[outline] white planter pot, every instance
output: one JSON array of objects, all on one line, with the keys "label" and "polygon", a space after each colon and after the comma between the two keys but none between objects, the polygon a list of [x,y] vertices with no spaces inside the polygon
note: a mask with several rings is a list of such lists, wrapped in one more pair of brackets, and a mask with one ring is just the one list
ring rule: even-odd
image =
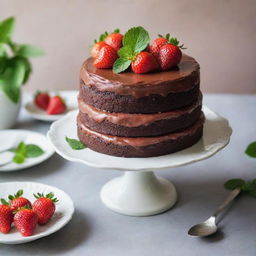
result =
[{"label": "white planter pot", "polygon": [[1,90],[0,93],[0,129],[5,129],[12,128],[16,123],[20,109],[21,105],[21,100],[16,104],[9,99]]}]

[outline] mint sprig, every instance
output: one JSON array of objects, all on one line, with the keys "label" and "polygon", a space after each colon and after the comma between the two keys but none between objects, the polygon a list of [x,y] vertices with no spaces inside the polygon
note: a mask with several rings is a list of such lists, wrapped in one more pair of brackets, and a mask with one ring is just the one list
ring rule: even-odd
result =
[{"label": "mint sprig", "polygon": [[123,38],[123,47],[118,51],[118,55],[119,57],[115,62],[113,66],[113,72],[115,73],[119,73],[125,71],[140,52],[144,50],[148,45],[150,40],[148,32],[142,27],[140,26],[138,27],[134,27],[128,30],[125,34]]},{"label": "mint sprig", "polygon": [[18,146],[16,148],[12,148],[7,151],[9,151],[14,153],[13,159],[12,160],[14,163],[21,164],[25,162],[26,158],[33,158],[41,156],[44,152],[40,147],[34,144],[25,144],[24,142],[20,142]]},{"label": "mint sprig", "polygon": [[256,141],[254,142],[253,142],[247,146],[247,147],[245,151],[246,154],[251,157],[256,158]]},{"label": "mint sprig", "polygon": [[226,182],[225,182],[224,186],[226,189],[233,190],[239,188],[243,192],[254,197],[256,197],[256,179],[254,179],[250,181],[246,181],[242,179],[231,179]]},{"label": "mint sprig", "polygon": [[74,150],[80,150],[86,148],[87,146],[83,144],[83,143],[76,139],[69,138],[66,136],[65,138],[70,147]]}]

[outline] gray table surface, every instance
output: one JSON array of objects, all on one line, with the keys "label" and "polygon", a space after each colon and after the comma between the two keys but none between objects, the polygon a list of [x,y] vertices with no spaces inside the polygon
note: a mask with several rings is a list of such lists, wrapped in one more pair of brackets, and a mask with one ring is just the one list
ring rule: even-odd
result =
[{"label": "gray table surface", "polygon": [[[248,144],[256,139],[256,96],[244,95],[221,95],[204,95],[204,104],[228,119],[233,129],[233,133],[230,144],[218,154],[209,159],[183,167],[159,171],[158,174],[173,181],[176,186],[179,197],[178,202],[174,208],[162,214],[149,217],[132,217],[120,215],[111,211],[101,203],[99,193],[102,186],[112,178],[122,174],[120,171],[106,171],[67,161],[56,154],[41,165],[24,170],[11,173],[0,173],[0,182],[17,181],[35,181],[59,187],[68,193],[74,201],[76,210],[72,220],[61,230],[49,236],[30,243],[19,245],[0,245],[0,255],[50,255],[127,256],[152,256],[158,255],[163,256],[232,255],[256,256],[256,199],[246,196],[241,196],[220,224],[221,231],[212,237],[201,239],[187,236],[187,231],[190,226],[203,220],[211,214],[228,193],[223,187],[223,183],[230,178],[241,177],[245,179],[256,178],[256,159],[251,159],[243,153]],[[22,111],[17,128],[38,131],[45,134],[49,128],[49,124],[34,120]]]}]

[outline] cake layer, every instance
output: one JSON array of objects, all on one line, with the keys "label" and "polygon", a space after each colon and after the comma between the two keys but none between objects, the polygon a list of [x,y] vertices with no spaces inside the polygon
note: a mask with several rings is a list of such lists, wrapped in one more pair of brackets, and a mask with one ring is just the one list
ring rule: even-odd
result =
[{"label": "cake layer", "polygon": [[188,91],[193,89],[195,85],[198,85],[200,81],[199,65],[194,58],[183,54],[181,61],[178,65],[178,67],[169,71],[144,74],[137,74],[128,71],[120,74],[116,74],[110,69],[97,69],[93,64],[93,60],[91,57],[85,61],[81,69],[80,78],[86,86],[94,88],[102,92],[110,92],[121,95],[134,96],[132,97],[139,98],[154,95],[166,96],[170,93],[175,93]]},{"label": "cake layer", "polygon": [[201,138],[203,130],[204,116],[202,113],[197,122],[190,127],[181,131],[161,136],[151,137],[141,137],[135,138],[121,137],[109,135],[105,135],[92,130],[87,127],[83,124],[79,118],[77,120],[78,132],[78,136],[81,142],[85,144],[90,148],[95,151],[106,154],[110,155],[126,157],[147,157],[163,155],[175,152],[180,150],[191,146],[197,142]]},{"label": "cake layer", "polygon": [[129,95],[121,95],[113,93],[114,92],[100,91],[93,87],[89,87],[81,83],[79,97],[86,103],[97,108],[108,112],[123,113],[141,113],[143,114],[161,112],[167,112],[176,109],[188,106],[194,103],[198,98],[200,90],[199,89],[199,84],[195,85],[191,90],[183,92],[171,93],[170,92],[167,96],[163,96],[156,94],[151,95],[140,98],[135,98]]},{"label": "cake layer", "polygon": [[84,103],[82,99],[78,99],[79,111],[80,109],[79,117],[80,121],[86,126],[91,129],[100,133],[117,136],[131,137],[148,136],[157,136],[173,132],[191,126],[199,117],[201,113],[202,96],[200,93],[198,100],[191,106],[169,112],[158,113],[152,114],[138,114],[116,113],[111,113],[100,110],[93,107],[89,105]]}]

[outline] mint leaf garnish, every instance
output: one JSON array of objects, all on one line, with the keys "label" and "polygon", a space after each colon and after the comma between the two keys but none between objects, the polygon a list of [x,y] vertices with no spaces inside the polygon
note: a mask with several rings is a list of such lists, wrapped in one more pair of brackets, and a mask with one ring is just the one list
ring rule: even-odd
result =
[{"label": "mint leaf garnish", "polygon": [[26,146],[24,142],[20,142],[17,148],[16,149],[16,153],[23,155],[25,155],[26,151]]},{"label": "mint leaf garnish", "polygon": [[113,72],[115,73],[119,73],[124,71],[130,66],[131,62],[131,60],[127,60],[123,58],[118,58],[115,62],[113,66]]},{"label": "mint leaf garnish", "polygon": [[240,188],[241,189],[245,187],[245,181],[241,179],[230,179],[232,180],[228,180],[224,185],[225,188],[231,190],[238,188]]},{"label": "mint leaf garnish", "polygon": [[256,158],[256,141],[254,142],[253,142],[250,144],[248,146],[245,151],[246,154],[251,157]]},{"label": "mint leaf garnish", "polygon": [[26,155],[24,155],[28,158],[33,158],[41,156],[43,153],[44,155],[44,151],[38,146],[33,144],[30,144],[26,145]]},{"label": "mint leaf garnish", "polygon": [[22,154],[18,153],[17,152],[13,158],[13,162],[18,163],[16,164],[21,164],[25,162],[25,156]]},{"label": "mint leaf garnish", "polygon": [[123,38],[123,47],[118,51],[118,55],[119,57],[115,62],[113,66],[113,72],[115,73],[119,73],[125,71],[140,52],[144,50],[148,45],[150,40],[148,32],[142,27],[140,26],[138,27],[134,27],[128,30],[125,34]]},{"label": "mint leaf garnish", "polygon": [[254,179],[251,181],[245,181],[242,179],[230,179],[232,180],[228,180],[224,185],[225,188],[231,190],[237,189],[237,188],[241,189],[242,192],[252,196],[255,197],[256,197],[256,179]]},{"label": "mint leaf garnish", "polygon": [[85,145],[81,142],[78,140],[69,138],[66,136],[65,138],[70,147],[74,150],[80,150],[86,148],[86,145]]},{"label": "mint leaf garnish", "polygon": [[20,142],[18,146],[15,148],[11,148],[5,151],[8,151],[14,153],[13,159],[12,160],[14,163],[21,164],[25,162],[26,158],[33,158],[41,156],[44,152],[40,147],[34,144],[25,144],[24,142]]},{"label": "mint leaf garnish", "polygon": [[18,164],[23,164],[21,163],[25,162],[26,148],[26,146],[24,142],[20,142],[18,146],[15,150],[15,154],[13,158],[13,162],[17,163]]},{"label": "mint leaf garnish", "polygon": [[123,46],[123,47],[119,49],[118,54],[119,57],[125,59],[129,59],[133,56],[134,52],[132,48],[128,46]]},{"label": "mint leaf garnish", "polygon": [[138,53],[145,49],[149,43],[150,38],[148,33],[143,27],[139,26],[140,27],[134,27],[128,30],[125,34],[123,38],[123,45],[125,46],[129,46],[133,51]]}]

